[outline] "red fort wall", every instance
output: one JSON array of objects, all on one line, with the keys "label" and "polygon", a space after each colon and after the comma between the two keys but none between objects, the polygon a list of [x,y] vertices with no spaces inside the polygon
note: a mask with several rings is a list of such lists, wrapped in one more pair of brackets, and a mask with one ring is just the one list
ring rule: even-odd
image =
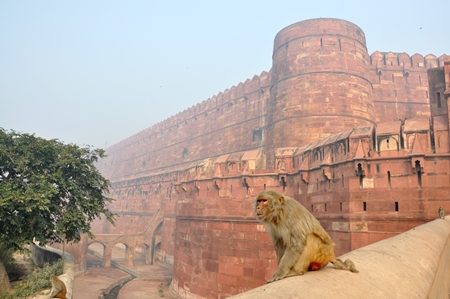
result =
[{"label": "red fort wall", "polygon": [[376,122],[383,122],[407,118],[408,119],[420,117],[430,118],[427,70],[431,68],[442,67],[444,63],[445,54],[438,58],[431,54],[424,56],[417,54],[410,56],[405,53],[383,53],[376,51],[370,56],[370,68],[369,77],[373,87],[373,97],[376,113]]},{"label": "red fort wall", "polygon": [[[109,208],[121,216],[113,228],[101,221],[94,222],[94,232],[127,234],[143,231],[155,212],[164,205],[164,223],[159,232],[162,240],[156,245],[157,259],[174,264],[172,289],[182,297],[217,298],[239,293],[264,283],[276,269],[275,255],[269,236],[263,227],[255,221],[252,210],[253,198],[264,189],[277,189],[296,199],[313,212],[334,240],[338,255],[399,233],[435,218],[439,205],[450,211],[450,157],[448,109],[450,61],[444,64],[445,55],[440,57],[376,52],[369,56],[365,44],[365,35],[359,27],[347,21],[334,19],[317,19],[297,23],[282,29],[275,39],[272,70],[248,80],[108,148],[108,157],[99,162],[100,171],[112,182],[111,196],[116,199]],[[430,72],[430,90],[427,69],[441,67]]]},{"label": "red fort wall", "polygon": [[262,147],[261,139],[256,131],[261,131],[264,126],[264,119],[266,112],[266,100],[269,96],[269,73],[263,72],[260,76],[256,76],[251,80],[247,80],[211,98],[134,135],[108,148],[108,158],[100,162],[99,166],[107,177],[114,180],[120,180],[183,169],[192,163],[208,157],[218,156],[222,154],[254,149]]}]

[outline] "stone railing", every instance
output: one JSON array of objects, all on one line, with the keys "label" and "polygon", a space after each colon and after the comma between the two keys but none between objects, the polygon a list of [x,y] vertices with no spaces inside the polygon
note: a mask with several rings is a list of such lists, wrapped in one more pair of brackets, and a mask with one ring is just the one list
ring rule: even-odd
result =
[{"label": "stone railing", "polygon": [[230,297],[236,299],[259,298],[345,298],[349,299],[356,298],[431,298],[436,299],[443,298],[448,299],[450,292],[450,215],[444,219],[438,219],[420,226],[394,237],[360,248],[342,256],[343,259],[348,258],[354,261],[360,273],[354,273],[336,270],[329,266],[316,272],[308,272],[302,276],[291,277]]}]

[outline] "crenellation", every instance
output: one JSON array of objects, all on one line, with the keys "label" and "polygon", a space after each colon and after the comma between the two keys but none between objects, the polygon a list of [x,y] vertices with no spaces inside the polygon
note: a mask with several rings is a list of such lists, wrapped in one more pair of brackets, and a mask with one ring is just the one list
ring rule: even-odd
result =
[{"label": "crenellation", "polygon": [[425,65],[428,69],[440,67],[439,66],[438,60],[436,56],[432,54],[429,54],[424,57],[425,63]]},{"label": "crenellation", "polygon": [[378,51],[374,51],[370,56],[370,64],[377,67],[381,67],[381,69],[384,64],[385,66],[384,57],[383,53]]},{"label": "crenellation", "polygon": [[411,56],[411,64],[413,68],[419,67],[417,68],[425,67],[425,61],[424,57],[420,54],[417,53]]},{"label": "crenellation", "polygon": [[[450,63],[448,60],[449,55],[444,54],[440,56],[439,57],[438,59],[439,67],[444,67],[445,65],[449,65]],[[444,73],[448,74],[447,72]]]}]

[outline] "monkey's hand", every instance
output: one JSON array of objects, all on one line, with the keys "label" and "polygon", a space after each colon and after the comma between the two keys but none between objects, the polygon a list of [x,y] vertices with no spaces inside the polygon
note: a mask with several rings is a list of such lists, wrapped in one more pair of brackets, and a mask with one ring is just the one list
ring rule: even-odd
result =
[{"label": "monkey's hand", "polygon": [[[285,251],[279,262],[278,269],[275,273],[272,278],[266,282],[269,283],[285,278],[292,275],[291,271],[295,264],[299,259],[304,247],[299,243],[292,239],[290,245],[286,247]],[[302,272],[295,271],[295,275],[302,275]]]},{"label": "monkey's hand", "polygon": [[266,284],[272,283],[272,282],[280,280],[284,278],[285,277],[280,277],[276,274],[278,273],[275,273],[272,278],[267,281]]},{"label": "monkey's hand", "polygon": [[290,268],[285,266],[284,266],[281,262],[278,269],[275,273],[272,278],[267,281],[267,283],[270,283],[275,281],[280,280],[288,276],[289,272],[290,272]]}]

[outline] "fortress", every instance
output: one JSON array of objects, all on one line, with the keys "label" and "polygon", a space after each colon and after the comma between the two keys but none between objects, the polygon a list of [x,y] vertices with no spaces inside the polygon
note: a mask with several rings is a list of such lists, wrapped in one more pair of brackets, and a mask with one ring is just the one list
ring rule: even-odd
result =
[{"label": "fortress", "polygon": [[324,18],[301,21],[283,29],[275,36],[272,68],[128,138],[108,148],[107,157],[98,163],[99,170],[113,183],[110,196],[116,199],[108,208],[120,215],[115,226],[99,220],[93,224],[94,234],[118,234],[129,236],[142,232],[148,233],[137,241],[120,241],[126,246],[128,258],[143,254],[150,263],[156,260],[173,264],[173,278],[171,288],[182,298],[221,298],[242,292],[264,284],[277,268],[275,254],[269,235],[253,215],[253,198],[264,189],[275,189],[295,198],[315,215],[335,242],[338,255],[395,235],[438,217],[439,205],[450,211],[450,136],[449,132],[450,58],[446,56],[377,52],[368,55],[365,34],[358,26],[345,20]]}]

